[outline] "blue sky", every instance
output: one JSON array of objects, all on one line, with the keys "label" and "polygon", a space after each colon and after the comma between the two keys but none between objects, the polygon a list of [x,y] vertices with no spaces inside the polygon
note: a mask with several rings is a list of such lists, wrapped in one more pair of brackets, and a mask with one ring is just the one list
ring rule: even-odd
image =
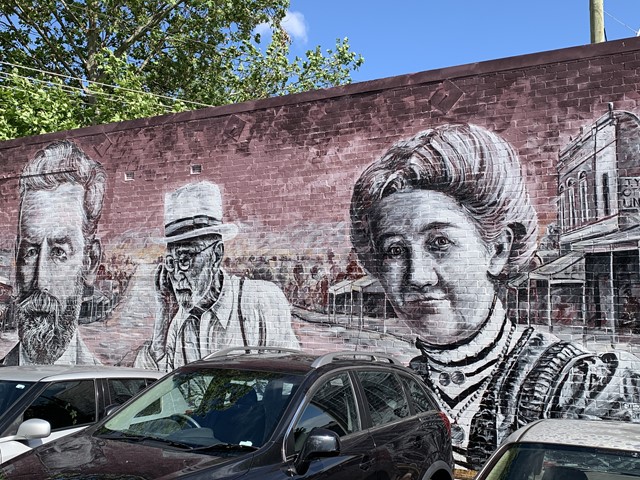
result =
[{"label": "blue sky", "polygon": [[[294,41],[291,52],[301,55],[308,49],[320,44],[325,49],[335,45],[336,38],[348,37],[353,50],[363,55],[365,63],[352,77],[354,82],[376,79],[433,69],[587,44],[590,40],[589,0],[291,0],[290,15],[287,27]],[[614,40],[635,36],[640,26],[640,0],[604,0],[606,40]]]}]

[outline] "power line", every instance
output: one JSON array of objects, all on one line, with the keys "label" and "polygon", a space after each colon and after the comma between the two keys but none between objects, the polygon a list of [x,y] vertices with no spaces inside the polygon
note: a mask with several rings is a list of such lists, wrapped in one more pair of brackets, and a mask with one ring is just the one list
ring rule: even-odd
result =
[{"label": "power line", "polygon": [[[13,67],[26,69],[48,75],[52,75],[63,78],[75,80],[82,83],[91,83],[97,85],[151,96],[175,102],[179,101],[189,105],[201,107],[212,107],[216,106],[195,101],[185,100],[178,97],[172,97],[159,94],[155,94],[150,92],[130,89],[116,85],[102,83],[59,73],[0,61],[0,64],[8,65]],[[136,24],[131,22],[129,18],[120,18],[101,11],[90,10],[86,5],[72,4],[63,5],[68,9],[101,17],[105,20],[124,24],[126,27],[136,29]],[[148,29],[151,32],[155,31],[163,34],[165,39],[170,39],[183,44],[196,44],[211,47],[211,44],[203,41],[192,38],[181,38],[169,34],[157,25]],[[236,58],[231,61],[237,65],[244,60],[240,58]],[[274,11],[266,12],[268,16],[273,16]],[[189,7],[188,1],[184,6]]]},{"label": "power line", "polygon": [[[33,92],[24,88],[13,85],[9,85],[11,86],[3,86],[3,88],[8,88],[6,89],[22,92],[29,94],[33,94]],[[11,76],[10,75],[3,72],[0,72],[0,78],[4,78],[7,79]],[[89,105],[90,104],[80,98],[76,99],[81,103],[85,105]],[[63,87],[62,89],[65,90]]]},{"label": "power line", "polygon": [[610,17],[614,20],[630,30],[635,34],[633,35],[638,35],[638,33],[640,33],[638,29],[635,29],[628,25],[611,14],[605,10],[605,14]]},{"label": "power line", "polygon": [[[133,103],[124,97],[111,94],[104,92],[94,91],[62,84],[63,85],[57,84],[54,86],[70,93],[74,93],[78,91],[85,94],[99,95],[110,101],[124,103]],[[50,81],[24,76],[14,73],[0,72],[0,78],[9,79],[12,75],[31,82],[44,83],[53,88]],[[158,105],[171,113],[173,111],[173,107],[160,103]],[[27,91],[19,87],[13,86],[5,86],[5,88],[14,89],[21,91]],[[81,99],[78,99],[86,105],[90,105]]]},{"label": "power line", "polygon": [[[55,84],[55,87],[59,88],[70,93],[74,93],[79,92],[84,94],[99,95],[104,97],[112,101],[122,101],[126,103],[133,103],[127,100],[123,97],[103,92],[62,84]],[[14,76],[28,81],[46,84],[52,88],[54,87],[51,81],[20,75],[16,73],[0,72],[0,74],[3,78],[8,79],[13,75]],[[160,106],[172,112],[172,107],[159,103]],[[13,86],[5,86],[5,88],[13,88]],[[82,102],[88,105],[88,103]]]},{"label": "power line", "polygon": [[[90,92],[94,94],[102,96],[106,100],[120,104],[131,104],[132,102],[123,97],[114,96],[101,92]],[[13,85],[3,87],[11,90],[15,90],[27,93],[32,93],[34,92]],[[76,87],[64,86],[58,86],[64,91],[71,93],[75,93],[73,89],[82,90]],[[45,83],[50,83],[48,82],[28,77],[20,77],[31,81]],[[79,97],[75,99],[87,106],[91,106],[93,105]],[[174,111],[170,107],[163,104],[159,104],[159,106],[170,112]],[[0,78],[9,78],[7,74],[0,73]]]},{"label": "power line", "polygon": [[[29,67],[4,61],[0,61],[0,64],[11,66],[11,67],[24,69],[44,74],[78,81],[82,83],[94,84],[95,85],[117,89],[127,92],[141,94],[172,101],[204,107],[212,107],[213,105],[206,104],[198,102],[181,99],[177,97],[171,97],[138,90],[131,89],[115,85],[94,81],[84,79],[77,77],[62,74],[55,72]],[[27,79],[32,77],[23,77]]]}]

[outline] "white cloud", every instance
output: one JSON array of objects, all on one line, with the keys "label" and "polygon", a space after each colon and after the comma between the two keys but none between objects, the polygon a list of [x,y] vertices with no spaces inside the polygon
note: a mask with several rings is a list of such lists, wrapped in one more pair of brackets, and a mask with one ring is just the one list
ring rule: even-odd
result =
[{"label": "white cloud", "polygon": [[266,23],[261,23],[255,27],[254,32],[261,35],[262,36],[266,36],[271,34],[271,29],[270,24]]},{"label": "white cloud", "polygon": [[305,22],[304,16],[302,13],[298,12],[287,11],[287,13],[283,20],[282,24],[284,28],[289,34],[293,39],[297,39],[302,41],[303,43],[307,43],[307,26]]},{"label": "white cloud", "polygon": [[[290,35],[293,40],[299,40],[306,44],[307,40],[307,26],[304,19],[304,15],[302,13],[298,12],[287,11],[287,12],[282,22],[282,25],[286,32]],[[267,23],[262,23],[256,27],[254,31],[264,37],[271,36],[271,25]]]}]

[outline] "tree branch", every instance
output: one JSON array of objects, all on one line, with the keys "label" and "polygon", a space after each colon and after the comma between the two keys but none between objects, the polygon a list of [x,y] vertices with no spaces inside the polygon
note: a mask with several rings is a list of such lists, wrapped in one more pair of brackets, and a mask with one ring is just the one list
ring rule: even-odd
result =
[{"label": "tree branch", "polygon": [[[55,36],[49,34],[49,32],[41,28],[39,24],[30,21],[29,17],[22,9],[17,2],[14,2],[14,13],[23,23],[35,31],[44,42],[48,45],[52,52],[57,52],[56,45],[49,38],[55,38]],[[77,76],[71,65],[58,56],[54,61],[57,61],[69,75]]]},{"label": "tree branch", "polygon": [[101,76],[98,72],[98,66],[96,61],[96,57],[98,53],[100,42],[98,25],[99,25],[98,15],[93,15],[94,10],[97,6],[93,4],[93,8],[86,10],[88,15],[87,22],[87,26],[85,33],[87,40],[87,55],[84,61],[86,70],[86,76],[89,80],[96,81],[101,81]]},{"label": "tree branch", "polygon": [[[74,53],[78,58],[80,62],[85,63],[82,53],[81,49],[77,48],[74,40],[73,35],[68,29],[66,24],[63,20],[59,15],[57,11],[54,11],[53,14],[60,27],[60,29],[63,35],[67,40],[67,45],[69,45]],[[74,19],[78,25],[82,25],[81,24],[72,12]],[[67,6],[63,0],[62,3],[67,10],[69,10]]]},{"label": "tree branch", "polygon": [[151,16],[145,24],[140,26],[126,39],[122,43],[114,52],[115,56],[120,56],[129,49],[129,47],[135,43],[143,35],[149,30],[156,26],[170,13],[186,1],[187,0],[178,0],[172,5],[168,5],[163,9],[159,10]]},{"label": "tree branch", "polygon": [[30,47],[28,41],[26,44],[23,40],[21,35],[22,31],[12,22],[10,20],[6,22],[2,21],[0,23],[6,27],[7,29],[16,34],[16,41],[22,45],[24,53],[31,57],[32,61],[37,61],[34,51]]}]

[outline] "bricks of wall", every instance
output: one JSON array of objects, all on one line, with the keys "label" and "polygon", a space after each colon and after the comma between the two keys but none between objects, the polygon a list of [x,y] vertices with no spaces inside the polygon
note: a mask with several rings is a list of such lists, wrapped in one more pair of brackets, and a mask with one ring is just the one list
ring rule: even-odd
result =
[{"label": "bricks of wall", "polygon": [[316,353],[334,350],[371,350],[391,352],[420,371],[453,421],[459,464],[474,469],[512,429],[541,416],[591,416],[639,421],[638,391],[620,385],[636,385],[640,323],[640,173],[639,38],[461,66],[284,97],[14,140],[0,144],[0,288],[3,316],[0,352],[6,363],[105,363],[170,369],[229,345],[253,344],[301,348]]}]

